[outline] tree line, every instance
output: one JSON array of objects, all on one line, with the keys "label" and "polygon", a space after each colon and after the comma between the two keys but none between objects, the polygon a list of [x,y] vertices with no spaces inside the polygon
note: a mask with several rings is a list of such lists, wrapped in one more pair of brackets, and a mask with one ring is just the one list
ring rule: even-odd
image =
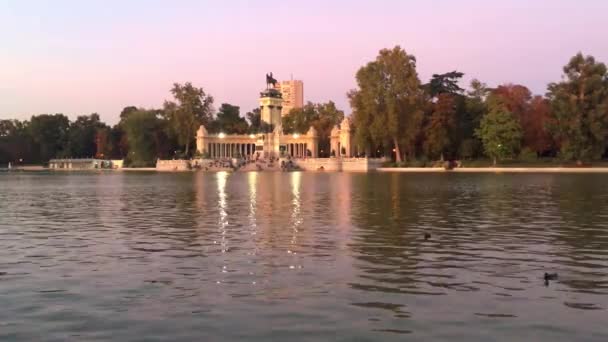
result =
[{"label": "tree line", "polygon": [[[165,101],[161,109],[150,109],[128,106],[121,111],[118,124],[112,126],[105,124],[96,113],[78,116],[73,122],[64,114],[44,114],[32,116],[30,120],[0,120],[0,164],[43,164],[54,158],[83,158],[124,159],[126,165],[137,167],[154,166],[156,159],[189,158],[197,154],[193,149],[196,133],[200,125],[205,125],[210,133],[245,134],[271,132],[274,128],[262,121],[260,108],[256,108],[241,116],[239,107],[226,103],[221,104],[216,113],[213,105],[214,99],[201,88],[197,88],[190,83],[175,84],[170,91],[173,97],[172,101]],[[329,156],[329,138],[332,128],[344,118],[343,111],[338,110],[333,102],[322,104],[309,103],[284,118],[285,129],[286,133],[306,133],[311,125],[315,127],[319,133],[325,154]]]},{"label": "tree line", "polygon": [[[376,59],[359,68],[356,77],[357,88],[347,93],[351,105],[354,138],[360,156],[391,156],[398,164],[441,160],[489,158],[495,162],[517,159],[529,161],[544,157],[580,162],[598,160],[607,155],[608,137],[608,74],[605,64],[579,52],[564,66],[562,81],[548,84],[546,95],[533,95],[527,87],[517,84],[505,84],[492,88],[475,79],[466,90],[459,85],[464,73],[456,71],[433,75],[425,84],[418,77],[415,57],[397,46],[391,49],[382,49]],[[240,107],[224,103],[215,111],[213,97],[191,83],[175,84],[170,90],[172,100],[164,102],[162,108],[148,109],[130,106],[124,108],[116,125],[110,126],[102,122],[98,114],[82,115],[71,121],[64,114],[44,114],[32,116],[30,120],[0,120],[0,164],[13,163],[40,164],[57,157],[124,159],[126,164],[137,167],[154,165],[156,158],[187,158],[197,154],[193,149],[197,129],[203,123],[210,133],[243,134],[270,132],[273,128],[261,121],[260,109],[256,108],[241,116]],[[344,119],[344,113],[330,100],[326,103],[308,103],[284,116],[282,124],[285,133],[306,134],[312,125],[317,131],[319,136],[319,156],[330,157],[330,131]]]},{"label": "tree line", "polygon": [[356,75],[357,88],[347,93],[352,107],[356,143],[369,155],[381,154],[390,155],[399,163],[424,160],[491,158],[494,162],[510,159],[534,160],[545,156],[579,162],[597,160],[606,155],[608,143],[608,76],[606,66],[592,57],[578,53],[564,66],[562,81],[548,84],[546,96],[533,95],[527,87],[517,84],[504,84],[492,89],[475,79],[466,92],[458,83],[464,74],[456,71],[435,75],[426,83],[421,82],[416,71],[416,58],[397,46],[392,49],[382,49],[377,58],[359,69]]},{"label": "tree line", "polygon": [[112,126],[105,124],[96,113],[78,116],[73,122],[64,114],[48,114],[34,115],[28,120],[0,120],[0,165],[10,163],[43,164],[54,158],[85,158],[124,159],[126,164],[134,167],[153,166],[157,158],[188,158],[195,154],[192,149],[196,132],[202,123],[212,132],[223,132],[240,134],[251,133],[269,129],[261,122],[259,108],[246,113],[246,119],[240,116],[240,107],[223,103],[215,114],[213,106],[213,97],[205,93],[204,89],[195,87],[191,83],[175,84],[171,90],[173,99],[164,103],[162,108],[150,109],[128,106],[121,111],[118,124]]}]

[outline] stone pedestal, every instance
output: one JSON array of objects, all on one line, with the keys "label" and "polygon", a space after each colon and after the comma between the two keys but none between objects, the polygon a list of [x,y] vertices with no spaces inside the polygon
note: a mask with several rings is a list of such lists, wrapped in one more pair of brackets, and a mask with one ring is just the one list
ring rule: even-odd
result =
[{"label": "stone pedestal", "polygon": [[261,121],[274,128],[281,124],[281,113],[283,101],[281,93],[274,89],[268,89],[265,91],[261,92],[259,101],[261,113]]},{"label": "stone pedestal", "polygon": [[274,157],[278,158],[280,154],[280,137],[282,134],[281,113],[283,101],[281,93],[275,89],[268,89],[262,92],[261,92],[259,101],[261,113],[261,121],[270,128],[273,130],[265,135],[264,147],[264,151],[263,155],[266,157]]}]

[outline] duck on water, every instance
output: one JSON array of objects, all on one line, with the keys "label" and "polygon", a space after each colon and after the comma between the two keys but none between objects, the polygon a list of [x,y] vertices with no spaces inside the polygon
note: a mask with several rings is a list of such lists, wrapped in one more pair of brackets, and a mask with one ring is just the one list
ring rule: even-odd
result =
[{"label": "duck on water", "polygon": [[545,272],[544,275],[544,279],[545,285],[549,285],[549,281],[556,280],[558,279],[558,274],[556,273],[549,273]]}]

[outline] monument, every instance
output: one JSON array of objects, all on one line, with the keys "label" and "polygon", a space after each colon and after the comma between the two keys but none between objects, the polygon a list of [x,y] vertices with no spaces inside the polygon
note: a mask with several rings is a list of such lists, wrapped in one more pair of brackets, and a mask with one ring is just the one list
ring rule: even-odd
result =
[{"label": "monument", "polygon": [[259,101],[262,126],[259,132],[247,135],[237,135],[221,132],[209,133],[206,127],[202,125],[198,129],[196,138],[197,150],[200,154],[214,159],[223,158],[280,158],[284,157],[301,158],[316,158],[318,154],[318,134],[312,126],[306,134],[283,134],[281,113],[283,101],[281,92],[275,88],[277,81],[270,72],[266,76],[266,89],[261,92]]},{"label": "monument", "polygon": [[[209,132],[205,126],[201,125],[197,131],[196,140],[197,152],[201,155],[200,162],[209,165],[222,161],[234,165],[233,160],[237,159],[236,165],[242,165],[244,171],[272,170],[285,163],[296,166],[299,170],[316,171],[368,171],[376,169],[381,166],[385,159],[375,159],[357,156],[361,154],[353,139],[355,131],[349,118],[345,118],[340,124],[335,126],[329,137],[330,149],[330,158],[319,158],[319,133],[311,126],[305,134],[285,134],[282,127],[281,114],[284,99],[282,94],[275,86],[277,82],[271,73],[267,73],[266,78],[266,88],[260,92],[259,99],[261,126],[258,131],[251,134],[229,134],[229,132]],[[162,161],[170,164],[157,164],[157,168],[166,169],[175,169],[174,161]]]}]

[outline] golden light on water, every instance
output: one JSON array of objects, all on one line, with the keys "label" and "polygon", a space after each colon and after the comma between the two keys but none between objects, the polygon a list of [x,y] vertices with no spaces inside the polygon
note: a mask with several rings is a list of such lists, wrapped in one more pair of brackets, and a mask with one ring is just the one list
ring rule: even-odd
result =
[{"label": "golden light on water", "polygon": [[293,228],[293,232],[291,242],[292,246],[297,244],[297,235],[299,231],[299,227],[303,224],[303,219],[301,213],[301,196],[300,192],[302,172],[292,172],[290,181],[292,190],[292,194],[293,198],[292,203],[293,207],[291,216],[292,220]]},{"label": "golden light on water", "polygon": [[228,249],[226,235],[226,228],[228,224],[228,220],[226,194],[226,187],[227,179],[229,175],[225,170],[221,172],[217,172],[216,177],[217,177],[218,195],[218,206],[219,212],[218,229],[220,236],[220,244],[222,253],[225,253]]}]

